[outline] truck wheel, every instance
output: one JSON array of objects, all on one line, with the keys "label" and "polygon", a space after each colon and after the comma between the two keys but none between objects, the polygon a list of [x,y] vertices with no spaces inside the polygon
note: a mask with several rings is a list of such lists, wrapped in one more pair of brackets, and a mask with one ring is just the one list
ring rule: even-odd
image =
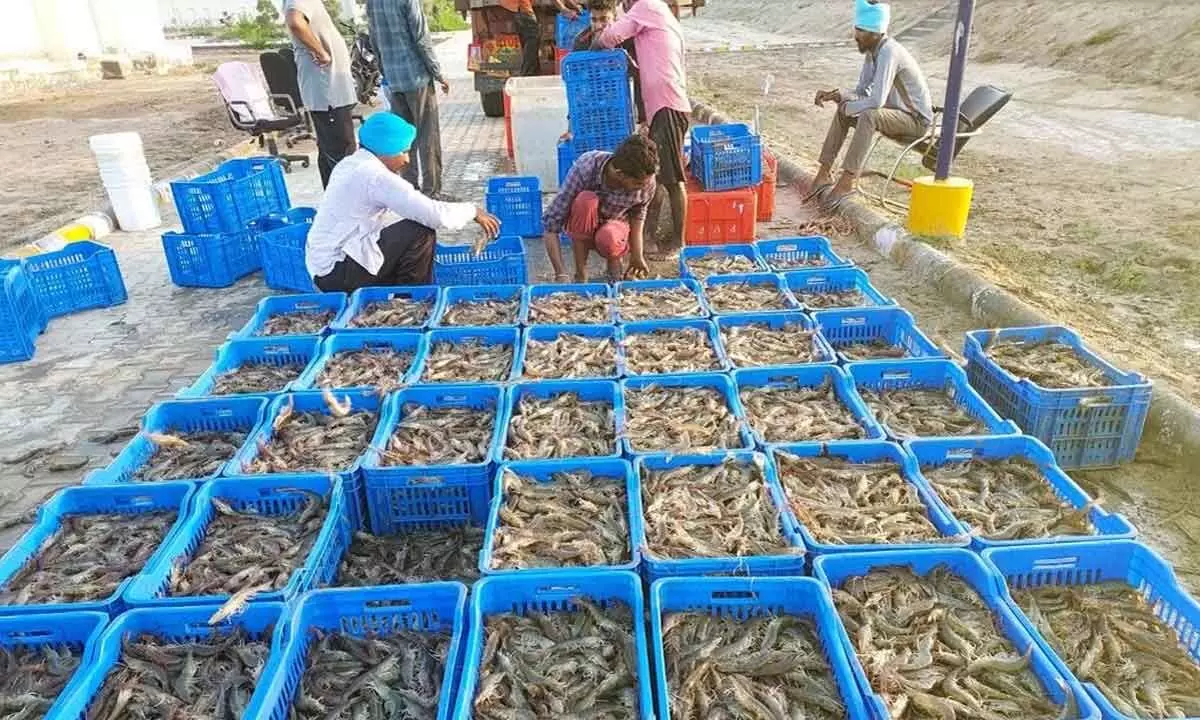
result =
[{"label": "truck wheel", "polygon": [[481,92],[480,96],[482,108],[485,116],[492,118],[497,118],[504,117],[504,111],[503,94],[499,91],[494,92]]}]

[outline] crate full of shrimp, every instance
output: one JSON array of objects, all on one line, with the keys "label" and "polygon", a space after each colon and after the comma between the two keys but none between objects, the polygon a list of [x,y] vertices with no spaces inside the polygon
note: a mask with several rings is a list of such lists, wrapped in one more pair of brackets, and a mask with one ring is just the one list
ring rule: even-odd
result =
[{"label": "crate full of shrimp", "polygon": [[1024,432],[1041,440],[1053,451],[1060,466],[1067,469],[1113,466],[1132,460],[1139,444],[1152,397],[1151,381],[1139,373],[1121,371],[1092,351],[1075,331],[1058,325],[971,331],[967,333],[964,352],[969,382],[1001,415],[1016,422]]}]

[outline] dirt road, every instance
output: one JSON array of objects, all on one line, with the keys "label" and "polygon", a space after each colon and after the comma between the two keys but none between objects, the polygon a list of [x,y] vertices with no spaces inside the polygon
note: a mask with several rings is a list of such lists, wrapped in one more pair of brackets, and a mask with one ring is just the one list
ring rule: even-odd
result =
[{"label": "dirt road", "polygon": [[0,226],[6,229],[0,237],[0,249],[34,239],[99,206],[104,197],[96,165],[87,144],[89,135],[134,130],[141,134],[148,164],[155,179],[163,178],[170,170],[247,138],[230,125],[210,78],[211,66],[199,65],[186,72],[164,76],[137,75],[124,80],[97,81],[80,86],[45,91],[0,99],[0,168]]},{"label": "dirt road", "polygon": [[[1121,362],[1172,386],[1200,403],[1200,279],[1200,243],[1200,190],[1195,169],[1200,158],[1200,98],[1178,89],[1196,83],[1185,59],[1200,51],[1200,33],[1185,33],[1173,61],[1150,49],[1145,58],[1170,84],[1122,85],[1111,78],[1130,79],[1128,42],[1141,43],[1156,27],[1162,37],[1173,37],[1172,29],[1200,28],[1200,7],[1161,3],[1132,3],[1144,11],[1137,28],[1111,30],[1126,14],[1089,13],[1060,43],[1054,68],[1016,62],[1047,57],[1045,27],[1018,42],[1017,26],[1038,8],[1051,5],[1106,6],[1110,3],[982,2],[978,11],[977,58],[968,70],[967,87],[989,82],[1013,90],[1014,99],[962,153],[955,172],[976,182],[976,197],[966,240],[938,245],[1015,294],[1079,330],[1093,343]],[[688,59],[692,95],[737,117],[749,119],[758,103],[768,141],[783,152],[812,165],[831,112],[814,107],[810,99],[818,88],[852,85],[862,58],[850,47],[693,54]],[[786,0],[759,0],[753,27],[832,27],[831,12],[849,26],[846,10],[827,2],[798,10]],[[928,72],[936,97],[943,92],[950,27],[908,43]],[[713,31],[704,24],[734,22],[730,8],[740,0],[711,0],[712,17],[685,20],[685,29],[702,48]],[[1076,52],[1091,62],[1089,75],[1073,71]],[[879,170],[891,164],[886,153],[872,163]],[[772,77],[770,95],[761,97],[763,80]],[[1048,17],[1061,24],[1065,17],[1052,8]]]}]

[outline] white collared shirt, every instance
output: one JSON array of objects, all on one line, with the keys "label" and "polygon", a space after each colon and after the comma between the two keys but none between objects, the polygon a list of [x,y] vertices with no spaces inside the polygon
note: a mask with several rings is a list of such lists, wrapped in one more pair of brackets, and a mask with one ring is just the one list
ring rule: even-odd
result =
[{"label": "white collared shirt", "polygon": [[409,219],[434,229],[459,230],[475,218],[476,208],[472,203],[449,203],[432,200],[415,189],[407,180],[389,170],[378,157],[366,149],[362,148],[337,163],[309,233],[306,248],[306,265],[310,276],[319,277],[328,274],[339,261],[348,256],[372,274],[378,273],[384,260],[378,241],[381,229],[401,219]]}]

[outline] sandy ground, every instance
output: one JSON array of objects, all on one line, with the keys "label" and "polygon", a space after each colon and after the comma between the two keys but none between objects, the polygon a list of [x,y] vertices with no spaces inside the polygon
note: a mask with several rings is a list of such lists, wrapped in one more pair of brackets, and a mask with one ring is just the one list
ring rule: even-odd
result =
[{"label": "sandy ground", "polygon": [[[1061,67],[1037,67],[1013,61],[1007,56],[1038,58],[1025,43],[1012,43],[1003,51],[989,45],[1023,17],[1024,3],[983,2],[979,12],[983,51],[990,62],[973,61],[966,86],[991,82],[1014,91],[1014,99],[961,154],[955,172],[976,181],[976,196],[966,239],[960,242],[934,242],[1025,300],[1074,327],[1121,364],[1148,374],[1200,402],[1200,284],[1196,274],[1200,267],[1200,189],[1195,168],[1200,158],[1200,98],[1168,87],[1118,84],[1106,76],[1125,74],[1127,55],[1120,36],[1105,43],[1113,51],[1112,66],[1094,62],[1095,73],[1081,74]],[[761,107],[765,136],[779,150],[813,166],[831,111],[814,107],[810,99],[818,88],[853,85],[861,59],[851,47],[690,54],[688,60],[692,95],[740,118],[751,119],[755,103]],[[929,75],[936,97],[944,91],[948,27],[910,45]],[[790,2],[763,0],[757,28],[797,21]],[[1200,22],[1200,8],[1180,9],[1173,3],[1156,3],[1165,9],[1144,23],[1162,30],[1181,23],[1181,11]],[[1155,53],[1149,56],[1175,79],[1189,77],[1185,62],[1171,66]],[[706,18],[685,21],[689,36],[707,37]],[[891,145],[872,164],[877,170],[890,166]],[[828,21],[828,8],[815,15],[816,27]],[[731,0],[714,0],[714,11],[727,7]],[[773,80],[765,98],[760,90],[768,76]],[[1063,54],[1092,51],[1092,45]]]},{"label": "sandy ground", "polygon": [[0,227],[7,229],[0,239],[0,248],[32,240],[99,206],[104,198],[97,167],[88,145],[88,136],[137,128],[142,137],[147,162],[155,179],[168,176],[171,170],[249,137],[230,125],[216,89],[210,80],[211,66],[204,62],[185,72],[162,76],[138,75],[122,80],[96,81],[76,87],[49,90],[0,99],[0,168]]}]

